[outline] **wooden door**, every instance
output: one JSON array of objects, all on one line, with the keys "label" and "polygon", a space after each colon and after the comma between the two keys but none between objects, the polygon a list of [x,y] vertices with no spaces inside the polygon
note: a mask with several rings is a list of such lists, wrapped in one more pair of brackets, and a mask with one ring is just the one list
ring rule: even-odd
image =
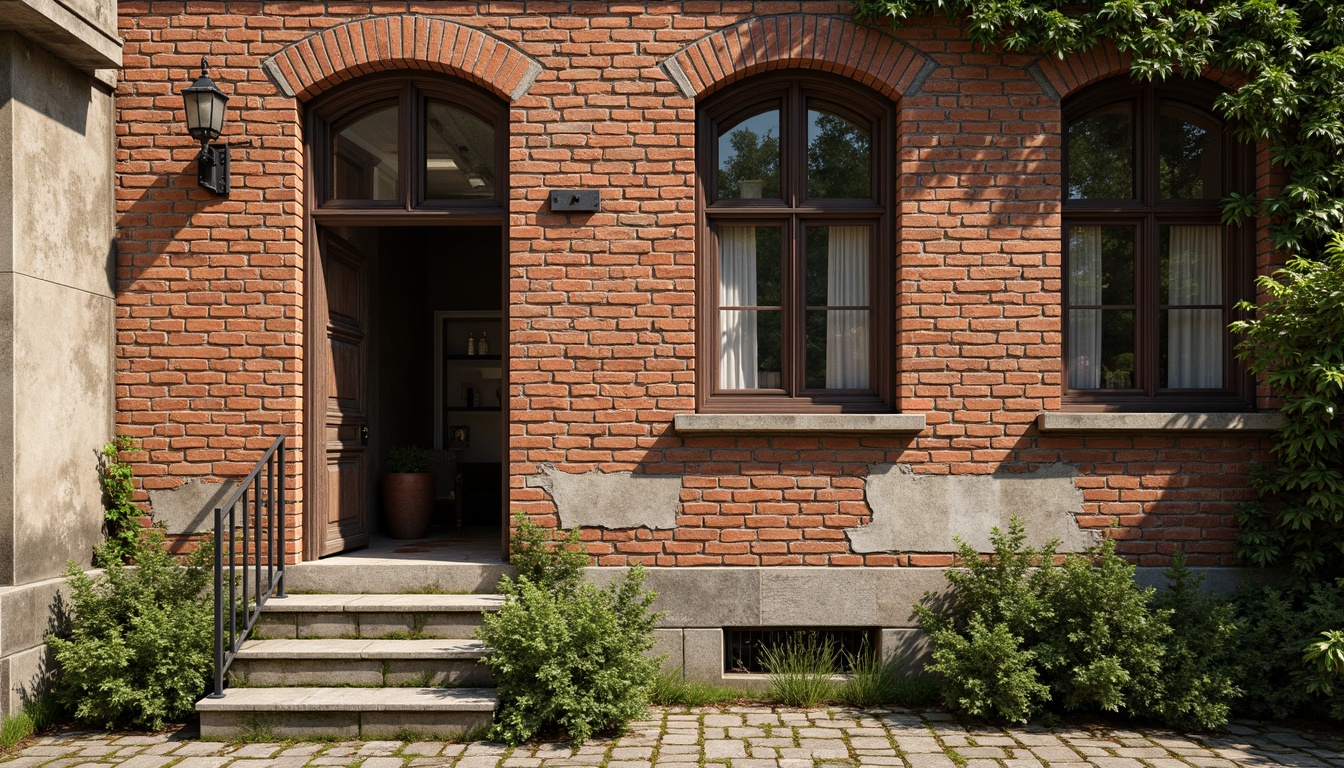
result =
[{"label": "wooden door", "polygon": [[321,295],[314,304],[319,313],[311,327],[325,329],[325,338],[319,339],[326,375],[317,380],[316,404],[321,413],[323,452],[319,457],[323,470],[317,479],[316,514],[309,517],[320,529],[320,555],[329,555],[368,544],[371,494],[369,436],[372,399],[370,365],[372,339],[370,332],[370,260],[348,241],[326,232],[318,239],[321,256]]}]

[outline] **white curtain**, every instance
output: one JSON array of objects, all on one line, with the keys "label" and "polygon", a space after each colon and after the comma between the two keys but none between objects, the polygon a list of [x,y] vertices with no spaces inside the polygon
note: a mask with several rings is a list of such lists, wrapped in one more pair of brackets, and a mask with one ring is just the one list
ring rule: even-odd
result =
[{"label": "white curtain", "polygon": [[[1167,386],[1174,388],[1219,388],[1223,386],[1223,314],[1221,309],[1173,309],[1168,309],[1167,354]],[[1222,303],[1222,261],[1221,228],[1216,226],[1170,226],[1167,305],[1216,305]]]},{"label": "white curtain", "polygon": [[[758,387],[757,372],[757,312],[742,310],[719,310],[719,387],[726,389],[753,389]],[[719,232],[719,306],[751,306],[756,304],[757,296],[756,235],[754,227],[722,227]]]},{"label": "white curtain", "polygon": [[1102,281],[1101,226],[1076,226],[1070,228],[1068,260],[1069,268],[1069,348],[1068,381],[1070,389],[1098,389],[1101,384],[1101,338],[1101,309],[1072,309],[1073,306],[1101,305]]},{"label": "white curtain", "polygon": [[[831,310],[827,312],[826,335],[826,388],[831,389],[863,389],[869,386],[868,310]],[[827,306],[866,306],[869,302],[869,281],[868,274],[870,229],[862,226],[833,226],[828,228]]]}]

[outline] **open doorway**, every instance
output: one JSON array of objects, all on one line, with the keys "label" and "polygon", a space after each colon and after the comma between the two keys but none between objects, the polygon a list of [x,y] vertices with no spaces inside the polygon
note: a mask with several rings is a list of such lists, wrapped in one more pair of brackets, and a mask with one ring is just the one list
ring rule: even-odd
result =
[{"label": "open doorway", "polygon": [[321,293],[310,302],[313,370],[327,370],[327,377],[309,377],[309,396],[316,411],[313,434],[324,436],[315,459],[322,465],[307,500],[307,522],[315,527],[317,557],[364,547],[386,535],[381,489],[393,448],[411,445],[429,451],[435,489],[435,505],[427,542],[460,550],[465,544],[499,553],[505,515],[503,483],[507,400],[503,252],[500,226],[328,226],[319,229],[320,279],[309,283]]}]

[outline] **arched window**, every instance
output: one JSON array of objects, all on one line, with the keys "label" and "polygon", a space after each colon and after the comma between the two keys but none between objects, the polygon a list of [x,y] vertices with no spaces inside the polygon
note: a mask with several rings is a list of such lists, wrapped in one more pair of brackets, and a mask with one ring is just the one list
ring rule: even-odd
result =
[{"label": "arched window", "polygon": [[504,104],[468,85],[447,83],[430,75],[401,74],[372,76],[312,104],[310,145],[314,148],[315,188],[312,193],[318,210],[371,209],[418,211],[503,207],[505,199],[507,165],[501,140],[507,118]]},{"label": "arched window", "polygon": [[1231,192],[1249,190],[1247,153],[1211,109],[1216,90],[1202,83],[1134,84],[1126,79],[1105,82],[1069,99],[1064,106],[1064,166],[1063,197],[1065,406],[1124,410],[1187,410],[1246,407],[1246,376],[1235,360],[1228,328],[1236,301],[1246,295],[1249,283],[1249,247],[1243,231],[1220,223],[1221,200]]},{"label": "arched window", "polygon": [[890,411],[891,395],[891,187],[893,108],[888,101],[841,78],[794,72],[755,76],[711,96],[699,108],[698,137],[701,225],[699,283],[699,401],[704,411]]}]

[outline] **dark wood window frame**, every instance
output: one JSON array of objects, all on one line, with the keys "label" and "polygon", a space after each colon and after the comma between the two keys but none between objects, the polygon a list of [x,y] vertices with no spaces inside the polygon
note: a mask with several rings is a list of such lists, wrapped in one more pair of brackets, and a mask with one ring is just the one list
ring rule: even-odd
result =
[{"label": "dark wood window frame", "polygon": [[[508,143],[499,139],[508,133],[508,105],[469,83],[445,81],[440,75],[408,73],[386,73],[368,76],[308,105],[308,202],[315,218],[325,223],[352,225],[400,223],[409,226],[457,223],[466,224],[504,223],[507,212],[508,178]],[[424,116],[429,100],[444,101],[486,122],[494,131],[494,194],[485,198],[425,200],[425,149]],[[330,188],[333,171],[333,129],[338,125],[393,103],[398,104],[398,180],[395,200],[331,199]]]},{"label": "dark wood window frame", "polygon": [[[893,273],[895,104],[868,89],[838,76],[790,71],[757,75],[709,96],[699,105],[697,120],[697,204],[698,216],[697,323],[697,403],[703,413],[883,413],[895,410],[894,302]],[[870,226],[869,265],[869,388],[865,390],[809,390],[804,388],[802,325],[807,308],[802,280],[805,227],[862,224]],[[781,288],[783,323],[781,346],[782,390],[723,390],[718,385],[718,226],[781,226],[784,263]],[[870,130],[872,199],[807,199],[806,194],[807,113],[809,106],[823,109]],[[719,125],[733,125],[775,103],[780,109],[780,199],[717,199]]]},{"label": "dark wood window frame", "polygon": [[[1234,354],[1234,340],[1230,332],[1223,333],[1223,389],[1160,389],[1159,384],[1159,314],[1166,304],[1160,296],[1160,238],[1162,225],[1220,225],[1224,252],[1222,307],[1229,322],[1245,314],[1236,309],[1237,302],[1252,295],[1253,245],[1249,228],[1221,224],[1222,199],[1231,193],[1253,190],[1253,156],[1250,148],[1235,140],[1227,123],[1213,114],[1213,101],[1221,91],[1206,81],[1136,84],[1127,78],[1117,78],[1090,87],[1063,103],[1062,249],[1063,253],[1061,300],[1062,356],[1061,383],[1063,409],[1083,412],[1240,411],[1253,409],[1253,382]],[[1089,225],[1135,228],[1135,389],[1080,390],[1069,387],[1069,227]],[[1125,102],[1131,106],[1135,198],[1131,200],[1069,199],[1069,125],[1087,115]],[[1159,107],[1164,103],[1179,106],[1182,111],[1200,113],[1222,126],[1222,187],[1217,198],[1202,200],[1163,200],[1158,191]]]}]

